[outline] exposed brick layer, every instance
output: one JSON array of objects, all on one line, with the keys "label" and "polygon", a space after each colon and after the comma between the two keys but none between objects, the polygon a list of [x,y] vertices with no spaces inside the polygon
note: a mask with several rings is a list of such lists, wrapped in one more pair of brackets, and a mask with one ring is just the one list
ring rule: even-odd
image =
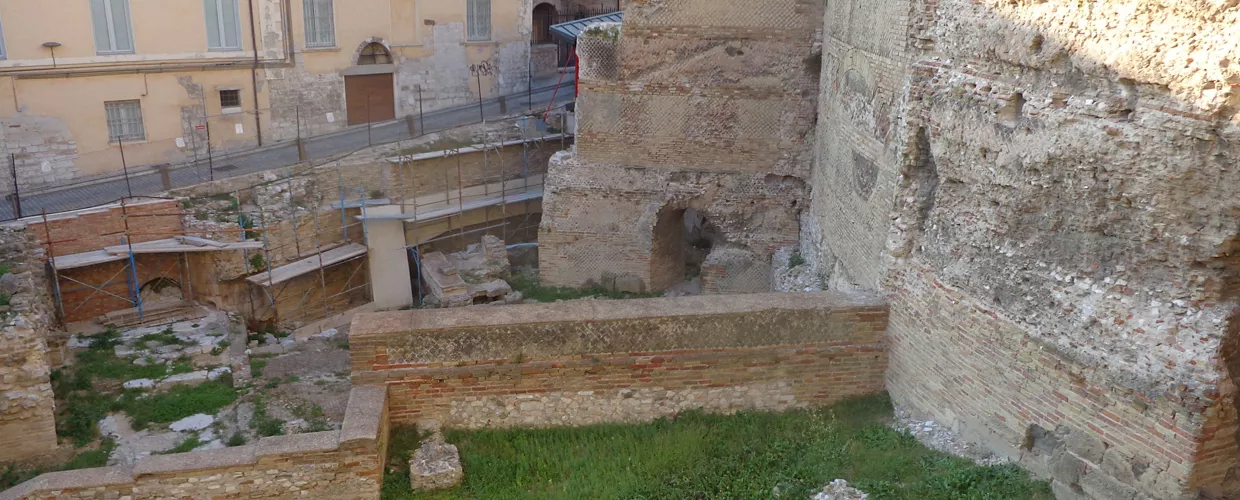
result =
[{"label": "exposed brick layer", "polygon": [[756,294],[709,301],[697,298],[655,299],[602,303],[585,302],[511,307],[503,310],[415,311],[370,315],[356,319],[350,334],[354,383],[387,383],[393,422],[412,422],[429,416],[455,426],[563,425],[646,420],[697,407],[720,412],[759,407],[772,410],[823,405],[851,396],[881,391],[886,362],[884,334],[887,318],[884,306],[870,297],[827,294]]}]

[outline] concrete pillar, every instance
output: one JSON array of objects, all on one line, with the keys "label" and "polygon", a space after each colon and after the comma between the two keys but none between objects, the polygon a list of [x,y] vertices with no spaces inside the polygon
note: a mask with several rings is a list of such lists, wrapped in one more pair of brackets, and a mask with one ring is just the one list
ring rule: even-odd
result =
[{"label": "concrete pillar", "polygon": [[413,294],[408,255],[408,251],[404,248],[406,244],[404,222],[399,219],[386,219],[374,217],[401,214],[400,206],[393,205],[388,206],[367,207],[366,212],[367,216],[366,225],[368,235],[370,280],[375,310],[395,310],[411,306],[413,302]]}]

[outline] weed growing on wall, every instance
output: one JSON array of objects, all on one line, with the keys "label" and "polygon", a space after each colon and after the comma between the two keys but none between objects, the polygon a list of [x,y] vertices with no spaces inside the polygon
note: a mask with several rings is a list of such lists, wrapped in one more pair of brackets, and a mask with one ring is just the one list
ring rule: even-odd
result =
[{"label": "weed growing on wall", "polygon": [[565,287],[551,287],[541,285],[537,279],[521,274],[515,274],[504,278],[513,289],[522,293],[524,299],[539,302],[551,302],[592,298],[612,299],[614,300],[641,298],[662,297],[662,293],[631,294],[622,292],[610,291],[598,286],[584,289]]}]

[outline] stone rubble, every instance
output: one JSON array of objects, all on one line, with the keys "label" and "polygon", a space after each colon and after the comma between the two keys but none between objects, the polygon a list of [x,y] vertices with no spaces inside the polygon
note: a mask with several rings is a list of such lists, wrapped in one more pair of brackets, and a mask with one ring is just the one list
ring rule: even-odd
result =
[{"label": "stone rubble", "polygon": [[439,428],[439,423],[434,420],[424,420],[417,423],[419,430],[430,430],[432,433],[415,452],[409,463],[412,488],[416,491],[432,491],[450,489],[457,486],[463,481],[464,475],[457,446],[445,442]]},{"label": "stone rubble", "polygon": [[1004,464],[1011,462],[1003,457],[997,456],[980,446],[967,442],[951,429],[941,425],[933,420],[918,418],[907,410],[897,406],[895,410],[895,420],[892,424],[893,428],[910,433],[926,446],[932,449],[960,457],[967,458],[983,466],[987,466]]},{"label": "stone rubble", "polygon": [[840,479],[835,479],[821,490],[823,491],[811,497],[811,500],[866,500],[869,496],[861,491],[848,485],[847,481]]},{"label": "stone rubble", "polygon": [[215,422],[214,416],[203,414],[196,414],[173,423],[169,425],[170,429],[177,432],[196,431],[200,431],[209,427]]}]

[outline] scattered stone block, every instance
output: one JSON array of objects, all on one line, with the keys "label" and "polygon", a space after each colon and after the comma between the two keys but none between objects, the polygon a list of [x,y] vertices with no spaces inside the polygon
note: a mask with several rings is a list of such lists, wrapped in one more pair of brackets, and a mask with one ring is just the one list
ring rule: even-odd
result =
[{"label": "scattered stone block", "polygon": [[153,379],[135,379],[124,382],[123,387],[126,389],[147,389],[155,387],[156,383]]},{"label": "scattered stone block", "polygon": [[626,293],[637,294],[646,293],[646,284],[641,278],[634,276],[620,276],[615,279],[615,291]]},{"label": "scattered stone block", "polygon": [[432,438],[423,444],[414,454],[410,462],[411,485],[414,490],[431,491],[448,489],[458,486],[462,481],[464,476],[457,447],[438,439]]},{"label": "scattered stone block", "polygon": [[168,377],[158,382],[157,387],[164,388],[179,384],[185,384],[194,385],[209,380],[209,372],[204,370],[174,375]]},{"label": "scattered stone block", "polygon": [[199,431],[210,427],[214,422],[214,416],[203,414],[196,414],[173,423],[169,427],[172,431],[180,432]]}]

